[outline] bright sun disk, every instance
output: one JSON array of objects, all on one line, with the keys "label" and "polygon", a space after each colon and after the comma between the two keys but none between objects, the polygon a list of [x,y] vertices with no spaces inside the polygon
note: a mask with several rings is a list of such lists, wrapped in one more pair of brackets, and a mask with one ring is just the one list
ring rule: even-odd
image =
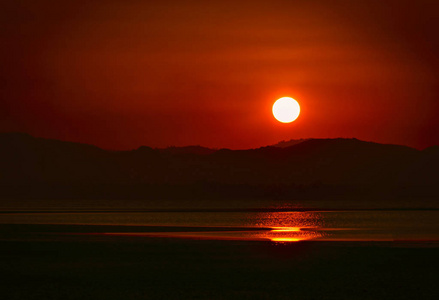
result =
[{"label": "bright sun disk", "polygon": [[284,123],[288,123],[292,122],[297,119],[300,113],[300,106],[298,102],[294,99],[289,97],[283,97],[279,99],[273,104],[272,110],[274,117],[280,122]]}]

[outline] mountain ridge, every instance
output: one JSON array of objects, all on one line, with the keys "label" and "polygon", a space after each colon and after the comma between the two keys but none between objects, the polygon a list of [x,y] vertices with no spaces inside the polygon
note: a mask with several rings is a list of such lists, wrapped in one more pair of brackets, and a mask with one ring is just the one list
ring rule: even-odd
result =
[{"label": "mountain ridge", "polygon": [[[307,139],[288,147],[269,146],[246,150],[212,149],[199,146],[177,147],[158,149],[144,146],[128,151],[111,151],[102,149],[92,145],[37,138],[24,134],[10,134],[0,134],[0,184],[7,195],[14,198],[17,190],[24,190],[28,187],[42,190],[41,197],[59,188],[61,194],[82,189],[84,194],[107,195],[116,187],[127,190],[132,186],[137,186],[129,193],[144,195],[147,191],[138,192],[139,186],[152,190],[163,188],[172,190],[193,187],[200,189],[210,195],[219,194],[228,189],[234,190],[238,186],[245,187],[251,195],[257,192],[255,187],[285,187],[280,189],[297,189],[301,186],[315,187],[319,186],[362,187],[378,191],[389,188],[396,191],[407,188],[434,191],[439,179],[436,171],[439,167],[439,153],[436,147],[423,151],[405,146],[381,144],[353,139]],[[31,191],[26,195],[33,195]],[[212,185],[218,188],[212,189]]]}]

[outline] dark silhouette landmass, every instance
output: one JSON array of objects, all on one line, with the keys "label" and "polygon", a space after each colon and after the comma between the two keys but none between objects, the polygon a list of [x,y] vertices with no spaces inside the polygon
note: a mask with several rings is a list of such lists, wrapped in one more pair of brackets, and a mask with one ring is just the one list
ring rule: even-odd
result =
[{"label": "dark silhouette landmass", "polygon": [[284,148],[290,147],[303,142],[306,141],[311,140],[309,139],[293,139],[286,141],[284,140],[277,143],[271,146],[277,147]]},{"label": "dark silhouette landmass", "polygon": [[21,133],[1,133],[0,138],[0,173],[1,197],[5,199],[30,198],[180,198],[232,198],[236,197],[285,198],[298,196],[303,197],[348,197],[352,195],[378,195],[395,198],[413,197],[434,198],[439,195],[437,185],[439,181],[439,146],[434,146],[421,151],[405,146],[381,144],[353,139],[313,139],[295,140],[261,148],[245,150],[213,149],[196,146],[155,149],[143,146],[131,151],[109,151],[90,145],[34,137]]}]

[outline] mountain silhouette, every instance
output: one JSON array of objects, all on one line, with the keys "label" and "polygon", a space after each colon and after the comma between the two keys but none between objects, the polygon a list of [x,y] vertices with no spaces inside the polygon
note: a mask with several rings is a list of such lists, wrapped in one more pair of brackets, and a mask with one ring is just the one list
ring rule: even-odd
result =
[{"label": "mountain silhouette", "polygon": [[380,144],[353,139],[309,139],[290,142],[282,142],[276,145],[247,150],[213,149],[196,146],[155,149],[143,146],[131,151],[107,151],[91,145],[39,138],[21,133],[1,133],[0,138],[0,181],[3,198],[27,197],[126,197],[202,195],[215,196],[229,195],[264,196],[270,197],[274,194],[290,195],[302,189],[326,191],[324,187],[342,190],[370,190],[379,192],[390,190],[396,194],[413,193],[437,195],[439,151],[437,146],[420,151],[406,146]]},{"label": "mountain silhouette", "polygon": [[284,141],[284,140],[270,146],[276,147],[280,147],[283,148],[290,147],[303,142],[306,141],[311,140],[309,139],[290,139],[292,140]]}]

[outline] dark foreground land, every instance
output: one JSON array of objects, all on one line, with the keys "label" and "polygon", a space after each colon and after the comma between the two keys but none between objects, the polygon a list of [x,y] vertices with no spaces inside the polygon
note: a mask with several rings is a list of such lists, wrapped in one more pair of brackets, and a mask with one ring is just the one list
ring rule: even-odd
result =
[{"label": "dark foreground land", "polygon": [[272,242],[195,240],[174,238],[155,238],[85,235],[81,236],[50,237],[24,240],[4,239],[0,241],[0,272],[3,276],[0,285],[2,299],[436,299],[439,291],[438,283],[439,261],[437,245],[428,244],[341,242],[323,242],[313,241],[281,244]]}]

